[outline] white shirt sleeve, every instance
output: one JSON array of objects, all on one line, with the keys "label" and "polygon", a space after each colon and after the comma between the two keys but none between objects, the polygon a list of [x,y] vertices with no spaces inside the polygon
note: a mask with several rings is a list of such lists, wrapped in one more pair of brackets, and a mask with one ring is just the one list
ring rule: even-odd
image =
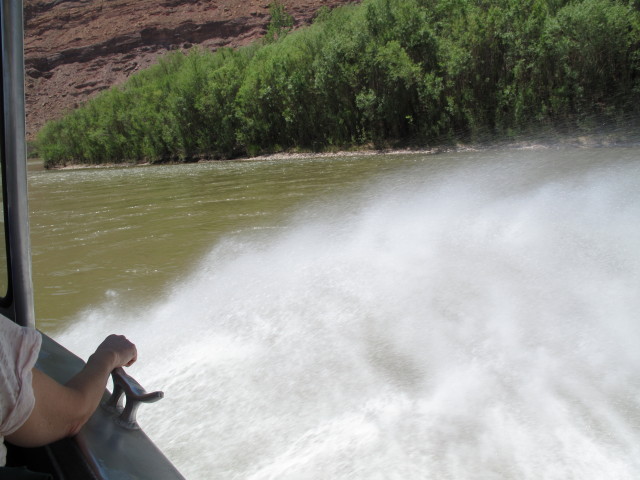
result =
[{"label": "white shirt sleeve", "polygon": [[21,327],[0,315],[0,467],[6,463],[6,451],[3,441],[4,437],[16,431],[27,420],[33,409],[35,401],[32,385],[32,370],[37,360],[42,340],[40,333],[34,329]]}]

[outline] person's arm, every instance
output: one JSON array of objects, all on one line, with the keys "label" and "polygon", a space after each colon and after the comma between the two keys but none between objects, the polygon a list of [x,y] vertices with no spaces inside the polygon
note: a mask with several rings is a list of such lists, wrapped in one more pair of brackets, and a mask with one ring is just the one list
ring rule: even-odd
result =
[{"label": "person's arm", "polygon": [[84,368],[65,385],[60,384],[42,372],[34,368],[32,381],[35,398],[35,406],[27,421],[14,433],[6,437],[11,443],[25,447],[32,447],[44,445],[68,436],[75,435],[94,412],[102,398],[110,372],[117,367],[131,365],[137,358],[136,346],[122,336],[110,335],[102,343],[88,360]]}]

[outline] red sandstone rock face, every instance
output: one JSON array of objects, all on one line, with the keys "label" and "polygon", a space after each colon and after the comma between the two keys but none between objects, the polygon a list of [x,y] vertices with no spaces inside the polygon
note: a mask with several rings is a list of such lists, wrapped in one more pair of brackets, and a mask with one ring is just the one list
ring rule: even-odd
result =
[{"label": "red sandstone rock face", "polygon": [[[31,139],[47,120],[55,118],[76,107],[102,90],[123,82],[133,73],[154,64],[160,56],[173,49],[188,49],[195,44],[213,50],[223,46],[241,46],[263,36],[270,18],[269,11],[270,0],[24,0],[27,136]],[[310,23],[320,6],[333,7],[359,0],[280,0],[299,26]]]}]

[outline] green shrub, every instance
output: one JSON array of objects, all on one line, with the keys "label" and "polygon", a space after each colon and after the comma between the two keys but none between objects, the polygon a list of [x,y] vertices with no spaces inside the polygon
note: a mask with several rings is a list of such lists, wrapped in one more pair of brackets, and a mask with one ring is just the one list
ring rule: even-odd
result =
[{"label": "green shrub", "polygon": [[37,150],[49,167],[69,163],[186,160],[203,157],[223,158],[289,149],[319,150],[329,148],[411,141],[425,143],[512,134],[548,125],[583,125],[588,118],[614,119],[640,113],[640,11],[638,0],[364,0],[361,5],[349,5],[331,11],[323,8],[312,26],[289,33],[291,19],[278,2],[271,6],[271,32],[266,41],[235,50],[225,48],[213,53],[195,47],[188,53],[172,52],[151,68],[132,76],[124,86],[112,88],[62,119],[48,123],[38,135]]}]

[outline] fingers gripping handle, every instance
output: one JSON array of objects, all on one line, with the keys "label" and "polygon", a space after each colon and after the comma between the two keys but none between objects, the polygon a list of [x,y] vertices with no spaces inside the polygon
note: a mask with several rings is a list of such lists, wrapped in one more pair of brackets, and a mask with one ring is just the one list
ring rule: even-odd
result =
[{"label": "fingers gripping handle", "polygon": [[[152,403],[161,399],[164,395],[162,391],[157,391],[149,393],[133,378],[125,373],[123,369],[119,367],[113,370],[111,374],[114,386],[113,392],[108,400],[101,405],[107,410],[120,415],[113,420],[119,425],[127,429],[135,430],[140,428],[136,421],[136,412],[141,403]],[[127,398],[123,408],[123,394]]]}]

